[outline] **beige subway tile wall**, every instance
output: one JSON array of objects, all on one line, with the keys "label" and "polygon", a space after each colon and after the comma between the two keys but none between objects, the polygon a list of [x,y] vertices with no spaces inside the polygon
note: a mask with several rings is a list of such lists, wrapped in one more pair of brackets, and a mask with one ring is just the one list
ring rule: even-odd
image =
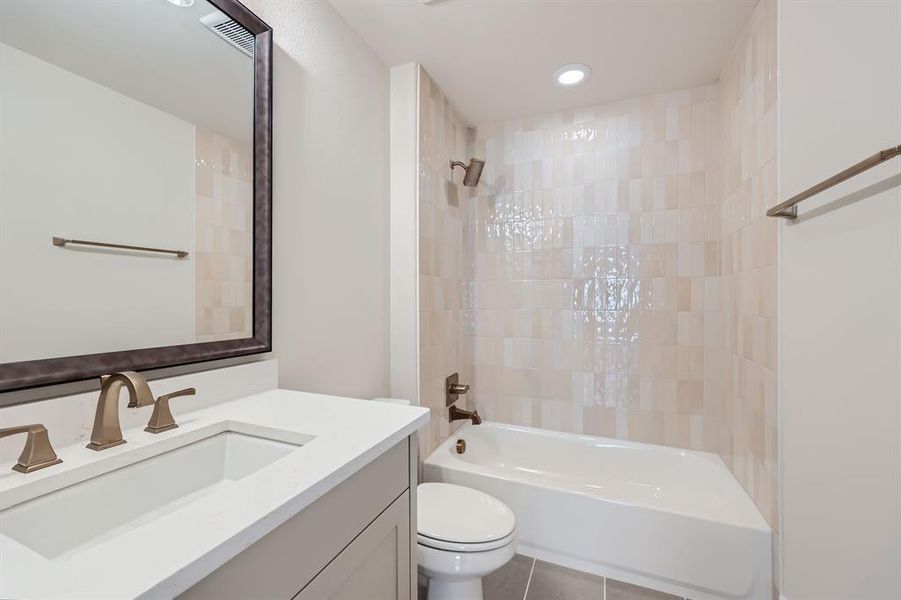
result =
[{"label": "beige subway tile wall", "polygon": [[[445,377],[459,371],[462,384],[470,382],[472,373],[471,341],[464,317],[464,304],[468,282],[472,277],[466,249],[471,245],[466,227],[468,206],[472,202],[470,188],[462,186],[462,171],[458,169],[452,174],[449,165],[450,160],[468,161],[472,154],[472,133],[441,90],[424,70],[420,68],[419,134],[420,138],[419,179],[420,371],[420,404],[432,410],[430,427],[420,435],[421,455],[426,457],[463,422],[449,423],[445,403]],[[457,404],[465,409],[468,400],[462,397]]]},{"label": "beige subway tile wall", "polygon": [[773,529],[779,531],[778,504],[778,410],[776,385],[777,345],[777,220],[766,216],[765,211],[777,202],[776,137],[776,2],[766,0],[759,3],[745,31],[722,71],[719,84],[723,135],[722,268],[728,356],[723,402],[724,429],[721,453],[726,463],[751,496]]},{"label": "beige subway tile wall", "polygon": [[252,154],[250,146],[196,126],[195,141],[195,193],[196,201],[195,224],[195,339],[200,342],[245,338],[252,336],[252,293],[253,225]]},{"label": "beige subway tile wall", "polygon": [[721,298],[720,256],[721,154],[717,85],[707,86],[477,128],[476,155],[488,160],[469,223],[473,239],[474,280],[470,294],[474,341],[474,401],[486,418],[511,423],[714,451],[721,449],[725,322]]}]

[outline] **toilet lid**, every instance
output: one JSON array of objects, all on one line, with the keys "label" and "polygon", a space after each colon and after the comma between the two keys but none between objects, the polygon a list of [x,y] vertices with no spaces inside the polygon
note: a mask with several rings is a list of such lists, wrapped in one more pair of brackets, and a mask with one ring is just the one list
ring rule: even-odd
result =
[{"label": "toilet lid", "polygon": [[418,535],[437,540],[467,544],[480,544],[503,539],[510,535],[515,527],[515,518],[513,512],[499,500],[489,495],[474,489],[446,483],[423,483],[417,487],[418,521]]}]

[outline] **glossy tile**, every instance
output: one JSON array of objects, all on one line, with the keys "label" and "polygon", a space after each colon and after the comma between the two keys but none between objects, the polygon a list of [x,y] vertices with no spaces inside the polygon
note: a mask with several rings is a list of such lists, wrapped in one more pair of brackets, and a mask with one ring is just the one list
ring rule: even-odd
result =
[{"label": "glossy tile", "polygon": [[[444,382],[448,375],[458,371],[462,383],[471,383],[473,343],[469,331],[466,296],[471,274],[468,258],[469,232],[465,225],[468,219],[470,188],[462,186],[462,173],[450,171],[449,160],[468,161],[472,156],[472,133],[442,91],[423,69],[420,74],[419,238],[420,346],[420,404],[433,410],[429,428],[420,435],[421,456],[427,457],[436,446],[463,422],[448,423],[445,405]],[[458,404],[465,408],[467,400],[465,396]]]},{"label": "glossy tile", "polygon": [[776,377],[776,311],[777,301],[776,236],[777,220],[765,216],[765,210],[777,202],[774,176],[776,156],[775,144],[776,16],[775,1],[766,0],[759,3],[747,27],[721,72],[720,82],[723,146],[723,191],[719,302],[724,312],[724,340],[729,363],[723,367],[722,405],[723,425],[721,453],[725,462],[745,488],[771,526],[778,532],[778,445],[766,441],[778,439],[778,424],[774,390],[768,392]]},{"label": "glossy tile", "polygon": [[[715,290],[720,275],[719,198],[711,196],[720,178],[720,156],[707,141],[708,134],[719,140],[718,88],[714,85],[587,108],[576,113],[558,113],[477,128],[474,154],[487,159],[483,180],[470,204],[468,227],[471,237],[472,295],[469,303],[475,323],[473,347],[487,351],[474,353],[473,401],[485,417],[547,428],[720,450],[716,409],[702,401],[675,403],[674,391],[678,382],[691,383],[698,389],[710,388],[720,373],[704,369],[703,349],[710,340],[720,349],[723,328],[704,304],[706,289]],[[716,430],[717,434],[689,436],[688,421],[698,416],[701,429]],[[482,377],[496,366],[489,385]],[[528,402],[531,410],[511,410]],[[503,326],[491,326],[493,319],[503,319]]]},{"label": "glossy tile", "polygon": [[251,162],[251,149],[221,135],[196,127],[195,133],[195,248],[189,260],[195,261],[195,339],[199,342],[214,341],[250,337],[252,333],[252,208],[253,200]]}]

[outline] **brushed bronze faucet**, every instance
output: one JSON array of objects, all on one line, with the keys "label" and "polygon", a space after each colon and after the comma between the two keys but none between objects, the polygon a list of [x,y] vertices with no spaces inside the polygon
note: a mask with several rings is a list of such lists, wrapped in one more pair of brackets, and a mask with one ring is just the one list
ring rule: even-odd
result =
[{"label": "brushed bronze faucet", "polygon": [[129,397],[128,408],[148,406],[154,403],[153,396],[145,378],[137,372],[131,371],[125,371],[101,377],[101,388],[96,411],[91,440],[87,448],[99,451],[125,443],[122,434],[119,417],[119,396],[123,385],[128,391]]},{"label": "brushed bronze faucet", "polygon": [[155,400],[152,416],[144,430],[155,434],[170,430],[179,427],[176,423],[169,407],[169,400],[173,398],[188,395],[194,395],[196,392],[195,388],[188,388],[161,396]]},{"label": "brushed bronze faucet", "polygon": [[473,425],[478,425],[482,423],[482,420],[477,411],[478,410],[469,411],[455,407],[457,406],[452,404],[449,408],[449,421],[452,421],[464,419],[470,419]]},{"label": "brushed bronze faucet", "polygon": [[23,473],[28,473],[63,462],[58,458],[51,445],[46,427],[41,424],[31,424],[0,429],[0,438],[22,433],[27,433],[26,443],[23,450],[12,470]]},{"label": "brushed bronze faucet", "polygon": [[446,378],[445,382],[446,404],[449,408],[449,421],[465,419],[470,419],[474,425],[479,425],[482,421],[477,411],[467,411],[456,407],[454,403],[458,400],[460,395],[466,394],[471,390],[469,385],[459,383],[459,373],[454,373]]}]

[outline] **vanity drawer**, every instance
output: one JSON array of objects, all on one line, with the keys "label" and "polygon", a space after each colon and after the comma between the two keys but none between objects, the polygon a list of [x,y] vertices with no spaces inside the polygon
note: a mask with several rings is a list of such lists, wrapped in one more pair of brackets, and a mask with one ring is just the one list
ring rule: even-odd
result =
[{"label": "vanity drawer", "polygon": [[[391,504],[409,488],[409,440],[405,439],[351,477],[186,591],[179,597],[185,600],[202,600],[291,599],[308,584]],[[407,502],[407,520],[409,528],[409,502]]]}]

